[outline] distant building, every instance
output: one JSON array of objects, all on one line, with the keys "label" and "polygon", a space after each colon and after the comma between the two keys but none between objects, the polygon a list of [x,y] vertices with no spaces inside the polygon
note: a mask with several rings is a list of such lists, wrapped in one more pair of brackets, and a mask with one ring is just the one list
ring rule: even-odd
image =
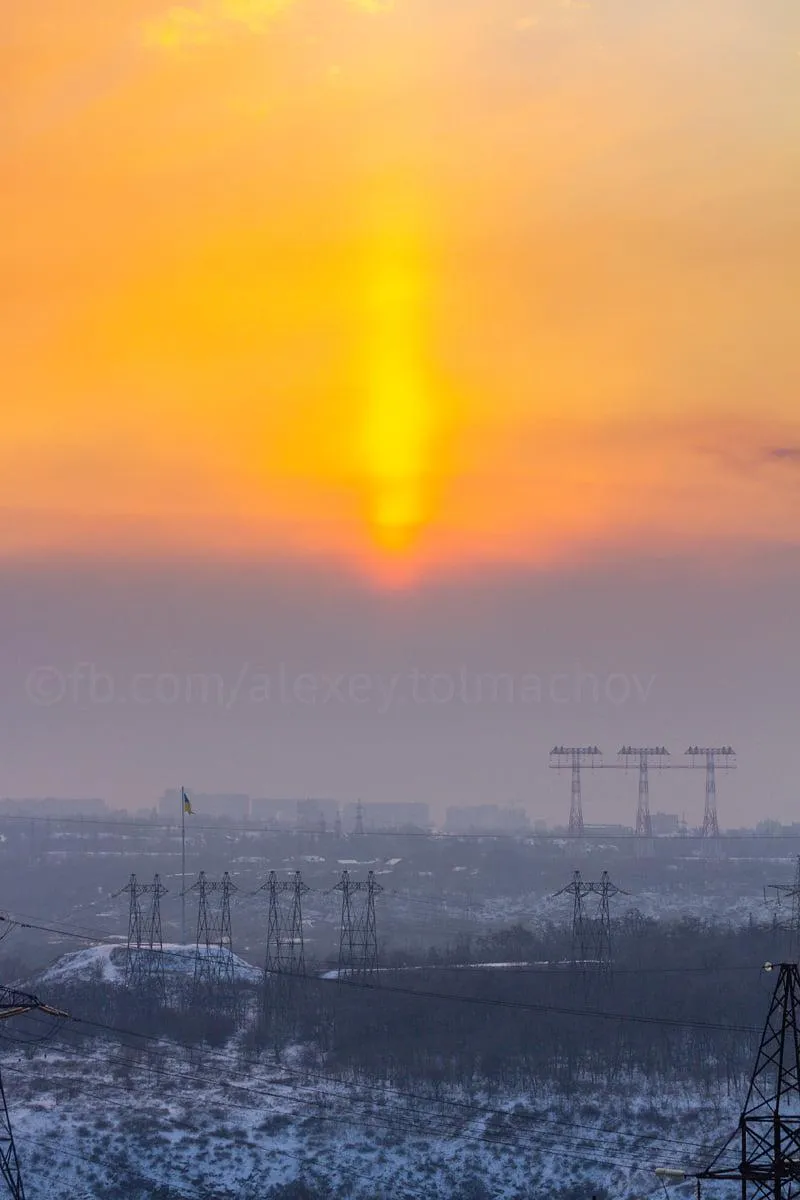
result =
[{"label": "distant building", "polygon": [[292,798],[254,797],[251,801],[251,818],[255,821],[268,825],[289,829],[295,827],[297,822],[297,800]]},{"label": "distant building", "polygon": [[0,812],[12,815],[22,815],[34,817],[99,817],[108,815],[110,811],[104,799],[96,798],[74,798],[46,797],[42,798],[4,799],[0,801]]},{"label": "distant building", "polygon": [[[429,806],[425,803],[417,802],[372,802],[362,802],[364,832],[391,832],[408,829],[428,830],[431,826]],[[355,827],[358,803],[353,801],[343,806],[342,814],[344,829],[352,831]]]},{"label": "distant building", "polygon": [[336,800],[328,798],[309,797],[299,798],[295,797],[285,798],[259,797],[251,800],[251,815],[253,820],[281,828],[314,832],[331,829],[335,823],[339,806]]},{"label": "distant building", "polygon": [[652,814],[651,821],[653,834],[657,836],[674,836],[678,834],[680,830],[680,818],[677,814],[657,812]]},{"label": "distant building", "polygon": [[[249,794],[220,794],[195,792],[187,788],[194,814],[212,818],[249,819],[251,804]],[[167,789],[159,800],[158,810],[160,815],[170,818],[179,818],[181,811],[181,795],[179,789]]]},{"label": "distant building", "polygon": [[468,807],[453,806],[446,808],[445,831],[453,834],[480,833],[507,833],[512,834],[530,832],[530,823],[526,812],[522,808],[503,807],[496,805],[481,805]]},{"label": "distant building", "polygon": [[316,798],[308,798],[294,801],[296,826],[300,829],[312,831],[327,830],[334,826],[339,810],[338,802],[334,799]]}]

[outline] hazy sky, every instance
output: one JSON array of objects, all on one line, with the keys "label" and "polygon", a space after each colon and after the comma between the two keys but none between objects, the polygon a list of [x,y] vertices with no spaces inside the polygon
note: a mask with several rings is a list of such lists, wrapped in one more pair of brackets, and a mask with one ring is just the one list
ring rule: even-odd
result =
[{"label": "hazy sky", "polygon": [[[766,806],[788,819],[799,790],[780,758],[795,748],[800,672],[798,634],[800,498],[800,8],[794,0],[196,0],[173,6],[152,0],[2,0],[0,150],[2,421],[0,427],[0,615],[3,628],[0,793],[98,791],[127,804],[180,782],[272,794],[377,794],[443,802],[523,799],[555,818],[569,785],[542,770],[549,741],[709,741],[738,741],[744,764],[729,792],[737,820]],[[483,672],[513,672],[514,702],[422,699],[424,672],[461,696]],[[289,675],[347,676],[347,700],[257,698]],[[250,700],[221,705],[185,697],[189,674],[223,675],[226,689],[244,672]],[[607,816],[629,816],[635,781],[604,800]],[[600,700],[591,680],[565,705],[564,674],[597,674]],[[89,696],[103,674],[114,676],[113,704]],[[164,693],[157,700],[130,695],[139,674]],[[395,697],[378,699],[396,674]]]}]

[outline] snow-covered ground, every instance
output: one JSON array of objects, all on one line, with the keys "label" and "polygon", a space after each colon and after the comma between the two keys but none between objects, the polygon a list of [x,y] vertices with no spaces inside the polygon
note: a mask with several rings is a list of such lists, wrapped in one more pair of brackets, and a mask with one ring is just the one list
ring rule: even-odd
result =
[{"label": "snow-covered ground", "polygon": [[[124,984],[126,952],[125,946],[97,945],[64,955],[35,978],[36,988],[43,984],[66,984],[82,982],[102,982],[106,984],[120,986]],[[165,944],[162,951],[165,975],[191,975],[194,970],[196,951],[195,945]],[[261,972],[238,956],[232,954],[234,975],[243,982],[259,983]],[[228,951],[213,947],[208,950],[201,946],[200,953],[213,956],[228,955]]]},{"label": "snow-covered ground", "polygon": [[44,1047],[30,1058],[17,1052],[4,1055],[2,1067],[29,1200],[66,1196],[152,1195],[156,1185],[175,1187],[175,1196],[266,1197],[273,1186],[300,1179],[329,1185],[336,1200],[421,1200],[553,1198],[601,1192],[622,1200],[654,1191],[654,1167],[703,1165],[735,1126],[740,1096],[715,1104],[707,1097],[639,1082],[622,1087],[581,1085],[571,1103],[556,1095],[490,1097],[456,1092],[436,1096],[364,1083],[337,1081],[302,1066],[299,1048],[279,1066],[238,1053],[234,1047],[186,1051],[165,1040],[138,1057],[111,1041],[68,1049]]}]

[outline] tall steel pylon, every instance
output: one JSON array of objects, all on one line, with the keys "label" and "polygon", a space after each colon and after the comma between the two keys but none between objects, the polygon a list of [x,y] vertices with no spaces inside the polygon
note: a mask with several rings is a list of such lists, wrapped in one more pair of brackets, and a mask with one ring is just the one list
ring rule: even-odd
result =
[{"label": "tall steel pylon", "polygon": [[[9,1114],[2,1076],[0,1071],[0,1174],[13,1200],[25,1200],[25,1193],[21,1170]],[[66,1014],[39,1001],[35,996],[0,986],[0,1022],[34,1011],[39,1011],[57,1018],[66,1018]]]},{"label": "tall steel pylon", "polygon": [[643,747],[623,746],[618,752],[618,758],[626,769],[633,763],[637,763],[639,775],[638,790],[638,799],[635,829],[636,838],[642,840],[637,843],[638,852],[653,853],[653,836],[649,797],[649,767],[652,760],[659,769],[664,766],[664,760],[670,755],[665,746],[655,747]]},{"label": "tall steel pylon", "polygon": [[763,1032],[746,1099],[737,1129],[706,1170],[698,1174],[697,1179],[738,1181],[742,1200],[795,1200],[800,1194],[800,1021],[797,1016],[800,999],[800,977],[795,963],[781,963],[778,967],[779,972]]},{"label": "tall steel pylon", "polygon": [[[580,870],[576,870],[570,883],[554,895],[571,895],[573,899],[572,938],[572,965],[584,969],[590,963],[602,976],[610,977],[613,965],[611,929],[610,898],[619,894],[629,894],[612,883],[608,871],[604,871],[599,882],[583,881]],[[586,901],[590,895],[597,895],[599,900],[596,914],[589,912]]]},{"label": "tall steel pylon", "polygon": [[725,769],[736,769],[736,754],[731,746],[721,747],[700,747],[695,745],[688,748],[685,753],[691,760],[690,767],[705,767],[705,802],[702,835],[704,839],[713,839],[717,847],[720,834],[718,821],[716,791],[716,768],[718,764]]},{"label": "tall steel pylon", "polygon": [[[302,898],[310,889],[302,880],[300,871],[296,871],[292,880],[278,880],[275,872],[271,871],[267,881],[258,891],[268,891],[269,901],[268,928],[265,967],[265,976],[276,974],[301,975],[306,974],[302,917]],[[289,907],[281,902],[286,896],[292,898]]]},{"label": "tall steel pylon", "polygon": [[610,976],[613,969],[613,961],[611,931],[610,898],[620,894],[625,895],[629,894],[611,882],[608,871],[603,871],[600,882],[588,884],[591,891],[600,897],[594,931],[595,951],[598,970],[605,976]]},{"label": "tall steel pylon", "polygon": [[800,854],[796,860],[795,876],[793,883],[768,885],[770,890],[775,892],[775,904],[781,908],[785,899],[791,902],[791,915],[783,921],[776,921],[776,927],[786,930],[789,934],[789,956],[796,963],[800,957]]},{"label": "tall steel pylon", "polygon": [[571,801],[569,821],[569,832],[571,836],[582,836],[584,831],[584,823],[582,807],[581,780],[581,767],[601,765],[602,753],[597,746],[587,747],[577,747],[555,746],[550,753],[550,767],[559,770],[565,767],[571,767]]},{"label": "tall steel pylon", "polygon": [[199,878],[188,890],[198,893],[198,913],[193,988],[193,999],[195,1003],[203,996],[210,998],[211,1002],[223,1008],[234,1007],[236,991],[233,955],[230,904],[231,895],[238,890],[226,870],[221,880],[207,880],[204,872],[200,872]]},{"label": "tall steel pylon", "polygon": [[583,881],[579,870],[574,871],[572,882],[554,894],[554,898],[563,894],[571,895],[573,899],[572,938],[571,960],[573,968],[585,968],[588,944],[588,923],[586,918],[584,902],[592,889],[592,884]]},{"label": "tall steel pylon", "polygon": [[144,892],[144,885],[138,883],[135,874],[131,874],[128,884],[112,896],[116,898],[124,894],[129,894],[129,922],[125,961],[125,982],[128,987],[136,985],[140,980],[143,918],[142,912],[141,897]]},{"label": "tall steel pylon", "polygon": [[340,891],[342,896],[340,942],[338,977],[363,982],[367,980],[378,980],[378,955],[375,898],[383,889],[377,882],[373,871],[369,871],[367,881],[352,881],[346,869],[334,890]]},{"label": "tall steel pylon", "polygon": [[356,835],[364,835],[364,813],[362,801],[359,799],[356,806],[355,825],[354,831]]},{"label": "tall steel pylon", "polygon": [[297,1011],[295,987],[298,978],[306,977],[302,915],[302,898],[310,889],[303,883],[300,871],[296,871],[292,879],[278,881],[275,871],[270,871],[267,882],[258,890],[268,892],[268,925],[262,1000],[264,1022],[270,1024],[276,1039],[276,1057],[279,1053],[279,1044],[294,1026]]},{"label": "tall steel pylon", "polygon": [[[160,899],[167,891],[156,873],[152,884],[142,884],[137,881],[136,875],[132,873],[128,884],[114,895],[129,894],[129,922],[125,961],[125,978],[126,986],[140,990],[142,994],[160,1004],[165,1004],[166,996],[160,904]],[[149,909],[145,915],[141,901],[144,896],[152,897]]]}]

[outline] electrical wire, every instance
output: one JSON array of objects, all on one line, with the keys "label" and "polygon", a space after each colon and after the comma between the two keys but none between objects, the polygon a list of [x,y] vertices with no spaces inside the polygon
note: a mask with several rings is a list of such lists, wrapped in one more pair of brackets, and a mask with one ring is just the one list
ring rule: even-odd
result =
[{"label": "electrical wire", "polygon": [[[420,999],[432,999],[495,1007],[539,1014],[589,1018],[688,1029],[749,1034],[757,1034],[761,1030],[750,1025],[694,1020],[584,1008],[474,996],[385,984],[373,984],[343,979],[330,980],[313,976],[297,976],[306,981],[317,979],[322,983],[345,987],[354,987],[383,994],[398,994]],[[15,919],[19,927],[72,936],[81,940],[95,941],[86,935],[81,935],[51,926],[20,921]],[[174,951],[161,951],[165,957],[175,957],[185,962],[188,955]],[[104,944],[120,947],[120,941],[110,942],[106,938]]]}]

